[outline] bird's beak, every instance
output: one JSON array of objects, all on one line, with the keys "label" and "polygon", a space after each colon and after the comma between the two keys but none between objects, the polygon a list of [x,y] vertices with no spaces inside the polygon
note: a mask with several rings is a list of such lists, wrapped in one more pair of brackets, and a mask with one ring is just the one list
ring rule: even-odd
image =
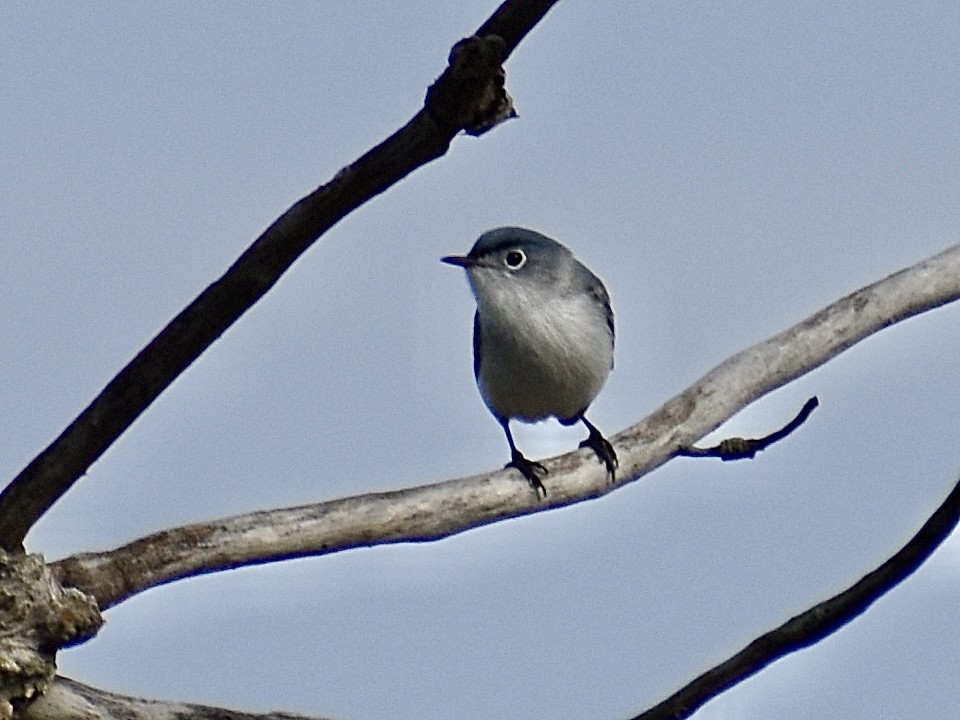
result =
[{"label": "bird's beak", "polygon": [[476,259],[469,256],[446,256],[441,258],[441,261],[448,264],[466,268],[472,267],[477,264]]}]

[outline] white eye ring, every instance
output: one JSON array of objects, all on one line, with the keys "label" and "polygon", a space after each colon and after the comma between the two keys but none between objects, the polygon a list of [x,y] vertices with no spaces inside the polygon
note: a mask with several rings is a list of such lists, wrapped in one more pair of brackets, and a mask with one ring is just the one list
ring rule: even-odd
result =
[{"label": "white eye ring", "polygon": [[511,270],[518,270],[524,266],[527,260],[526,254],[520,248],[514,248],[506,253],[504,256],[504,264]]}]

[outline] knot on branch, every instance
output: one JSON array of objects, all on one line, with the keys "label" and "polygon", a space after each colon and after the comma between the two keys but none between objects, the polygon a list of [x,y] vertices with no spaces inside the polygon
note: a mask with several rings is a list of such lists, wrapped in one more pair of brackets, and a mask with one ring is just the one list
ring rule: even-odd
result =
[{"label": "knot on branch", "polygon": [[96,601],[74,588],[64,589],[53,577],[40,555],[13,555],[0,550],[0,720],[11,718],[17,705],[45,692],[56,671],[55,658],[56,650],[91,638],[103,624]]},{"label": "knot on branch", "polygon": [[727,438],[717,445],[709,448],[699,448],[691,446],[680,446],[675,453],[679,456],[694,457],[718,457],[724,461],[730,461],[744,459],[751,459],[759,452],[788,436],[804,423],[811,413],[820,404],[818,399],[815,395],[807,401],[796,416],[785,426],[771,434],[758,438],[743,438],[739,437]]},{"label": "knot on branch", "polygon": [[459,41],[453,46],[448,61],[448,67],[427,91],[425,109],[440,126],[456,131],[463,129],[467,134],[478,136],[507,120],[517,116],[512,99],[505,89],[505,72],[502,65],[506,55],[506,42],[496,34],[483,37],[473,36]]}]

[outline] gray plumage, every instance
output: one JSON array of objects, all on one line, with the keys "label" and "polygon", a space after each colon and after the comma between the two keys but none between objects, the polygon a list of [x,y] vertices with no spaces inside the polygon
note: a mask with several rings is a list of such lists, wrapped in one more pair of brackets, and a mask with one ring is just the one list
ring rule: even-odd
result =
[{"label": "gray plumage", "polygon": [[505,430],[512,454],[511,466],[517,467],[536,489],[545,491],[537,473],[546,473],[542,465],[528,460],[516,449],[508,424],[511,419],[532,422],[554,416],[566,426],[582,420],[591,435],[584,443],[594,449],[613,477],[617,458],[610,444],[583,415],[602,388],[613,365],[614,321],[608,294],[601,280],[575,258],[567,247],[535,231],[517,227],[502,227],[483,233],[466,256],[446,256],[442,261],[465,268],[477,305],[474,323],[474,372],[482,398]]}]

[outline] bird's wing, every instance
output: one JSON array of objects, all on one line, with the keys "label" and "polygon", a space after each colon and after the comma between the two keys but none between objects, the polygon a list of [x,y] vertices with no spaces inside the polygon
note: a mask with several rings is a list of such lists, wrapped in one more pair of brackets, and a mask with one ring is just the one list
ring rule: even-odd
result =
[{"label": "bird's wing", "polygon": [[481,338],[481,328],[479,318],[479,312],[477,311],[474,316],[473,339],[474,363],[474,371],[475,379],[479,379],[479,365]]}]

